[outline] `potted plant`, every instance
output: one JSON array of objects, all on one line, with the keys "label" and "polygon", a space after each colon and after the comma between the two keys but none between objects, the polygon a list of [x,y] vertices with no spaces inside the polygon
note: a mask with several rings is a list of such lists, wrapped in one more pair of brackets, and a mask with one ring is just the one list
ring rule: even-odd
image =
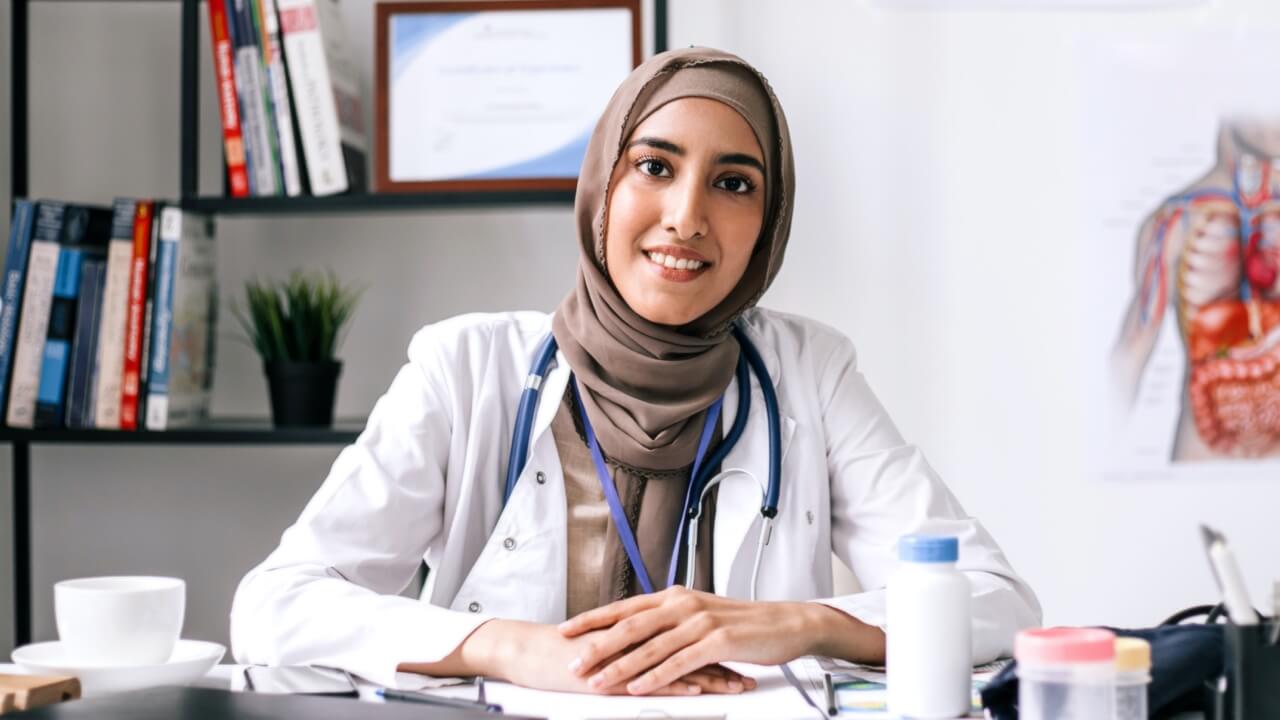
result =
[{"label": "potted plant", "polygon": [[254,279],[246,283],[246,311],[234,305],[232,309],[262,360],[269,387],[273,422],[277,426],[328,426],[332,424],[337,381],[343,364],[334,356],[344,327],[353,312],[359,293],[339,285],[333,273],[306,273],[296,269],[287,280],[262,282]]}]

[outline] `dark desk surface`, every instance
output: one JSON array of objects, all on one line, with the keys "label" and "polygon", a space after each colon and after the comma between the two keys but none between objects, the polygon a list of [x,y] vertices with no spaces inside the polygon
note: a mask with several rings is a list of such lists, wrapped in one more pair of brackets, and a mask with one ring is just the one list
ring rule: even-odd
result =
[{"label": "dark desk surface", "polygon": [[4,717],[54,720],[92,718],[96,720],[172,720],[181,719],[204,720],[293,720],[297,719],[336,720],[488,720],[516,717],[401,702],[377,703],[345,698],[291,695],[272,695],[204,688],[165,687],[66,702]]}]

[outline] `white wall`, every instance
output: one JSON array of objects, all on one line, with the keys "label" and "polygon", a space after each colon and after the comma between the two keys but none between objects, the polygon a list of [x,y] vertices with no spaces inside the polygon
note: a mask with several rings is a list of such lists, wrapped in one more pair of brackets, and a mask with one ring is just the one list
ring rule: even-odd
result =
[{"label": "white wall", "polygon": [[[1280,503],[1278,477],[1228,481],[1206,473],[1198,481],[1121,483],[1101,479],[1091,429],[1107,419],[1091,374],[1119,327],[1119,313],[1100,318],[1086,312],[1100,278],[1130,278],[1131,239],[1121,248],[1121,272],[1093,267],[1090,208],[1081,205],[1082,157],[1093,141],[1079,132],[1085,118],[1108,110],[1094,105],[1085,55],[1098,43],[1139,49],[1194,40],[1191,31],[1239,38],[1274,35],[1279,7],[1266,0],[1219,0],[1200,7],[1152,12],[891,12],[860,2],[719,4],[719,12],[740,14],[731,24],[686,23],[678,2],[672,43],[719,45],[746,56],[767,74],[787,109],[797,154],[798,206],[786,265],[766,304],[818,317],[848,333],[860,349],[862,368],[907,436],[923,447],[970,513],[981,518],[1042,598],[1048,623],[1155,624],[1171,611],[1215,598],[1195,523],[1218,524],[1234,542],[1257,604],[1267,603],[1280,566],[1267,549],[1274,544],[1272,507]],[[1194,92],[1197,84],[1178,74],[1162,80],[1171,94]],[[1262,48],[1241,45],[1236,60],[1248,61]]]},{"label": "white wall", "polygon": [[[1070,38],[1102,31],[1148,36],[1203,24],[1232,27],[1275,13],[1266,0],[1222,0],[1205,8],[1153,14],[887,12],[860,2],[672,1],[671,45],[717,45],[744,55],[768,74],[788,112],[797,154],[799,198],[787,265],[765,304],[814,316],[844,330],[859,345],[862,367],[906,434],[922,445],[971,513],[981,517],[1042,597],[1048,622],[1146,625],[1179,607],[1212,599],[1211,583],[1194,535],[1194,522],[1212,520],[1232,536],[1258,599],[1278,568],[1264,553],[1270,537],[1266,507],[1280,503],[1280,490],[1262,482],[1119,484],[1101,481],[1087,462],[1087,427],[1098,418],[1080,385],[1080,365],[1092,332],[1078,309],[1089,288],[1076,211],[1080,51]],[[36,638],[53,638],[50,585],[63,577],[122,572],[174,573],[188,578],[191,601],[187,635],[226,641],[225,619],[235,580],[267,552],[320,480],[337,449],[50,447],[34,451]],[[277,275],[299,264],[329,266],[367,289],[343,352],[347,364],[338,399],[339,415],[364,415],[401,361],[408,336],[422,323],[464,311],[552,307],[570,286],[576,255],[567,208],[219,220],[219,279],[229,296],[252,274]],[[59,2],[32,5],[31,194],[104,203],[116,195],[172,196],[178,184],[178,4]],[[220,328],[215,412],[266,415],[265,387],[255,357],[229,321]],[[217,186],[218,142],[208,57],[203,52],[203,185]],[[372,57],[369,3],[349,2],[346,7],[357,57]],[[9,578],[7,471],[0,471],[0,574]],[[0,617],[11,617],[8,593],[0,593]],[[12,643],[3,626],[0,652]]]}]

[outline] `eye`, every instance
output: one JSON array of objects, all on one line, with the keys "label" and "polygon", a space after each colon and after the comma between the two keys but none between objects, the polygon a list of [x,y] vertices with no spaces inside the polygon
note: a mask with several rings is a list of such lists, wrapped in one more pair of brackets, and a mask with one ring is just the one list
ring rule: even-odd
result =
[{"label": "eye", "polygon": [[666,163],[657,157],[647,156],[642,158],[636,163],[636,167],[644,174],[653,177],[671,177],[671,173]]},{"label": "eye", "polygon": [[717,181],[716,186],[735,194],[748,194],[755,189],[755,184],[746,178],[741,176],[730,176]]}]

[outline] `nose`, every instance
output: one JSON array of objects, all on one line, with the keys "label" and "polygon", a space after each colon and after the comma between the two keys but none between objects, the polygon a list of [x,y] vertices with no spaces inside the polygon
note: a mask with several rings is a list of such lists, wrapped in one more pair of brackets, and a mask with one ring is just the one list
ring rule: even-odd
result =
[{"label": "nose", "polygon": [[679,240],[689,241],[695,238],[705,237],[709,230],[706,208],[706,191],[702,184],[692,177],[694,173],[686,173],[684,178],[668,186],[665,201],[663,224],[668,232]]}]

